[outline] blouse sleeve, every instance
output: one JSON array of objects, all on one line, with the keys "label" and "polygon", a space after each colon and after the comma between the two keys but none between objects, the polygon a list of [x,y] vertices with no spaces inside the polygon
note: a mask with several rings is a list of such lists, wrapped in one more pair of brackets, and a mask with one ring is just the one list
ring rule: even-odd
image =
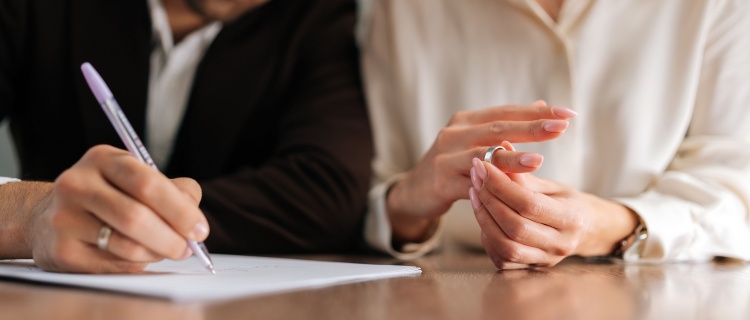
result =
[{"label": "blouse sleeve", "polygon": [[637,197],[616,199],[638,212],[647,226],[649,235],[640,257],[641,260],[664,261],[706,260],[718,256],[746,260],[750,260],[750,40],[746,32],[750,29],[750,1],[715,1],[712,14],[713,18],[706,38],[700,76],[691,124],[686,136],[669,168],[654,184],[652,188]]}]

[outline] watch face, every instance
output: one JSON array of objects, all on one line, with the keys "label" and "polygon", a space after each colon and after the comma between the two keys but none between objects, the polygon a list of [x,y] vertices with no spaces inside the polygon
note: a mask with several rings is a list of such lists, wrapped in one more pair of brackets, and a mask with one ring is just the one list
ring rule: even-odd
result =
[{"label": "watch face", "polygon": [[623,251],[622,258],[627,261],[637,260],[640,258],[648,236],[647,230],[643,223],[638,226],[633,234],[634,238],[628,248]]}]

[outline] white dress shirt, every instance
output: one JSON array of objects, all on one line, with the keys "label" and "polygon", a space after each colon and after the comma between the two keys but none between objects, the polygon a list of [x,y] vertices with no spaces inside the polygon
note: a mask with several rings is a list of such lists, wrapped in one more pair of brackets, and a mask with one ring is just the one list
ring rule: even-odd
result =
[{"label": "white dress shirt", "polygon": [[375,184],[371,191],[365,234],[369,245],[401,258],[417,257],[437,247],[441,237],[472,247],[480,247],[480,231],[468,201],[457,201],[444,217],[434,237],[425,243],[409,245],[398,251],[391,246],[391,229],[385,208],[385,193],[401,174],[414,166],[431,145],[437,134],[455,112],[507,104],[527,104],[541,98],[552,104],[569,107],[578,113],[563,136],[555,141],[516,145],[520,150],[542,153],[546,160],[536,175],[621,203],[636,211],[647,224],[649,236],[640,259],[646,261],[699,261],[721,256],[750,260],[750,35],[750,0],[637,1],[567,0],[555,23],[534,0],[376,0],[367,4],[372,10],[369,25],[360,28],[366,89],[376,139]]},{"label": "white dress shirt", "polygon": [[203,55],[221,29],[223,24],[217,22],[213,22],[191,33],[175,45],[173,36],[166,12],[161,0],[148,0],[152,20],[153,34],[155,44],[151,56],[147,113],[146,134],[147,138],[146,145],[155,163],[159,168],[166,169],[173,147],[189,98],[195,73]]}]

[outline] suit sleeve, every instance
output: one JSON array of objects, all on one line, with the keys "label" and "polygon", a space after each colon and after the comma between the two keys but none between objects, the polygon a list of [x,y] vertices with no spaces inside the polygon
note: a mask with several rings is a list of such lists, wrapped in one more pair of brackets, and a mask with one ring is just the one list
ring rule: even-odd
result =
[{"label": "suit sleeve", "polygon": [[22,48],[21,41],[24,37],[23,20],[26,2],[24,1],[0,0],[0,122],[8,115],[16,102],[14,94],[13,78],[18,75],[22,54],[21,50]]},{"label": "suit sleeve", "polygon": [[204,192],[202,206],[207,215],[212,231],[206,243],[211,251],[231,253],[338,252],[354,249],[361,244],[362,222],[366,206],[366,195],[370,179],[370,164],[373,154],[372,138],[362,90],[358,65],[358,54],[354,41],[355,5],[349,1],[321,1],[326,11],[308,32],[303,40],[293,87],[295,97],[280,120],[281,132],[275,151],[269,161],[259,168],[246,168],[227,177],[200,182]]},{"label": "suit sleeve", "polygon": [[746,35],[750,27],[750,4],[746,1],[715,1],[713,9],[713,22],[706,41],[699,85],[690,129],[668,171],[655,182],[654,187],[638,197],[618,199],[639,213],[648,227],[649,236],[641,256],[642,260],[665,261],[704,260],[719,256],[750,260],[750,107],[750,38]]}]

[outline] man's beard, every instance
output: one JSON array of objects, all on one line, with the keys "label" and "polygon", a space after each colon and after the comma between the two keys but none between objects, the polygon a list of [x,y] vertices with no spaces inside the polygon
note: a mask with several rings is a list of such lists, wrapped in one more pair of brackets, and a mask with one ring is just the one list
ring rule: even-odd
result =
[{"label": "man's beard", "polygon": [[202,17],[207,19],[212,20],[205,11],[201,3],[204,0],[183,0],[188,7],[194,12],[201,16]]}]

